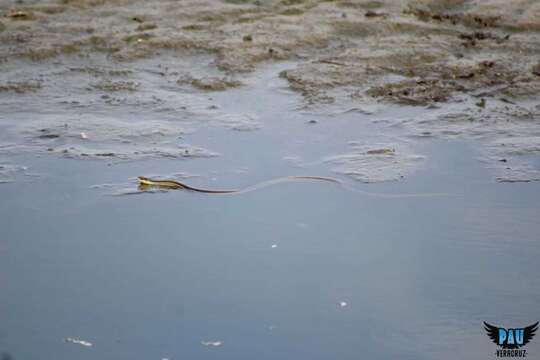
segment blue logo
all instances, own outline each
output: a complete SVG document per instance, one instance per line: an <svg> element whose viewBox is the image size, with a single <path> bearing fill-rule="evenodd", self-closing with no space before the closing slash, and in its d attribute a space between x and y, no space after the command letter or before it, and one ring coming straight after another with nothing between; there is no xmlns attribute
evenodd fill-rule
<svg viewBox="0 0 540 360"><path fill-rule="evenodd" d="M496 353L497 357L526 357L527 353L525 349L521 349L533 338L538 327L539 321L533 324L523 328L508 328L498 327L485 322L484 323L484 329L486 330L488 337L502 349L497 350Z"/></svg>

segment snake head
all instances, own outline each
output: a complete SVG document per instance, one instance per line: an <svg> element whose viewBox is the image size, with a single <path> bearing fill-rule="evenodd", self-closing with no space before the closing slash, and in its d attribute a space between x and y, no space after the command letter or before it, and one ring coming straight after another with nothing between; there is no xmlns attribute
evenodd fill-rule
<svg viewBox="0 0 540 360"><path fill-rule="evenodd" d="M137 178L139 183L138 189L141 191L145 191L152 187L152 184L150 179L142 176L138 176Z"/></svg>
<svg viewBox="0 0 540 360"><path fill-rule="evenodd" d="M151 180L149 178L141 176L137 176L138 180L141 185L151 185Z"/></svg>

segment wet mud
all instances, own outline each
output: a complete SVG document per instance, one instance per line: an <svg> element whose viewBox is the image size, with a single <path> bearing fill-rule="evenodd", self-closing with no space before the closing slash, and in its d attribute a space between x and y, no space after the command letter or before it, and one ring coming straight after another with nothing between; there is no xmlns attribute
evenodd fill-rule
<svg viewBox="0 0 540 360"><path fill-rule="evenodd" d="M351 108L377 116L377 109L395 105L425 109L406 119L394 119L394 125L402 127L410 137L456 137L473 139L484 146L486 164L496 169L495 178L501 181L538 181L538 171L526 156L538 154L540 146L540 109L537 101L540 90L540 4L531 1L419 0L402 1L280 0L269 1L245 0L177 1L63 0L0 4L0 63L3 69L0 79L0 96L5 106L3 118L18 117L23 112L66 114L64 119L41 116L9 131L24 138L24 147L69 157L133 159L162 156L175 158L216 156L219 151L177 140L202 124L216 124L232 130L251 131L263 128L253 112L222 111L212 98L213 94L252 86L262 68L271 63L287 63L278 75L302 98L294 109L317 111L329 109L344 112ZM404 166L410 157L398 154L381 154ZM147 119L152 121L130 121L130 114ZM362 173L345 167L347 173ZM393 175L382 179L399 177L396 170ZM354 156L353 162L365 163Z"/></svg>

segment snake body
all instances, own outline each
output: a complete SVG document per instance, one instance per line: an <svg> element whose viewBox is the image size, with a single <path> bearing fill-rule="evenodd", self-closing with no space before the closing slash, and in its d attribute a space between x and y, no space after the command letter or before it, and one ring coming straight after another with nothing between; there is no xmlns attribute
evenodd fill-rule
<svg viewBox="0 0 540 360"><path fill-rule="evenodd" d="M152 179L140 176L137 178L142 189L150 187L155 187L167 189L174 189L172 190L181 189L188 190L196 192L212 194L235 194L251 191L277 183L282 182L298 180L307 180L331 182L341 184L339 180L327 177L315 176L291 176L279 178L259 183L255 185L242 189L228 189L220 190L197 188L175 180L164 180Z"/></svg>
<svg viewBox="0 0 540 360"><path fill-rule="evenodd" d="M350 191L373 197L384 198L400 198L423 197L446 196L449 194L439 193L419 193L395 194L375 193L361 190L344 183L337 179L328 177L316 176L290 176L278 178L258 183L254 185L241 189L207 189L194 187L175 180L164 180L152 179L141 176L138 177L140 191L150 188L158 188L175 190L182 189L200 193L215 194L239 194L249 192L282 182L299 181L323 181L337 184Z"/></svg>

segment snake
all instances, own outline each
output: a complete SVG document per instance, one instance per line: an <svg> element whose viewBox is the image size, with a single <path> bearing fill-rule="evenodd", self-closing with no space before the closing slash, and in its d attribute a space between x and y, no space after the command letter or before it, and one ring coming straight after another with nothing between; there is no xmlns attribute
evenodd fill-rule
<svg viewBox="0 0 540 360"><path fill-rule="evenodd" d="M289 176L277 178L258 183L254 185L241 189L209 189L196 187L174 180L165 180L153 179L138 175L139 189L144 191L150 188L158 188L170 190L186 190L200 193L213 194L239 194L248 192L279 183L294 181L319 181L333 183L341 186L351 191L360 193L369 196L388 198L428 197L435 196L443 196L448 194L438 193L421 193L399 194L389 194L369 192L354 188L335 178L319 176Z"/></svg>

